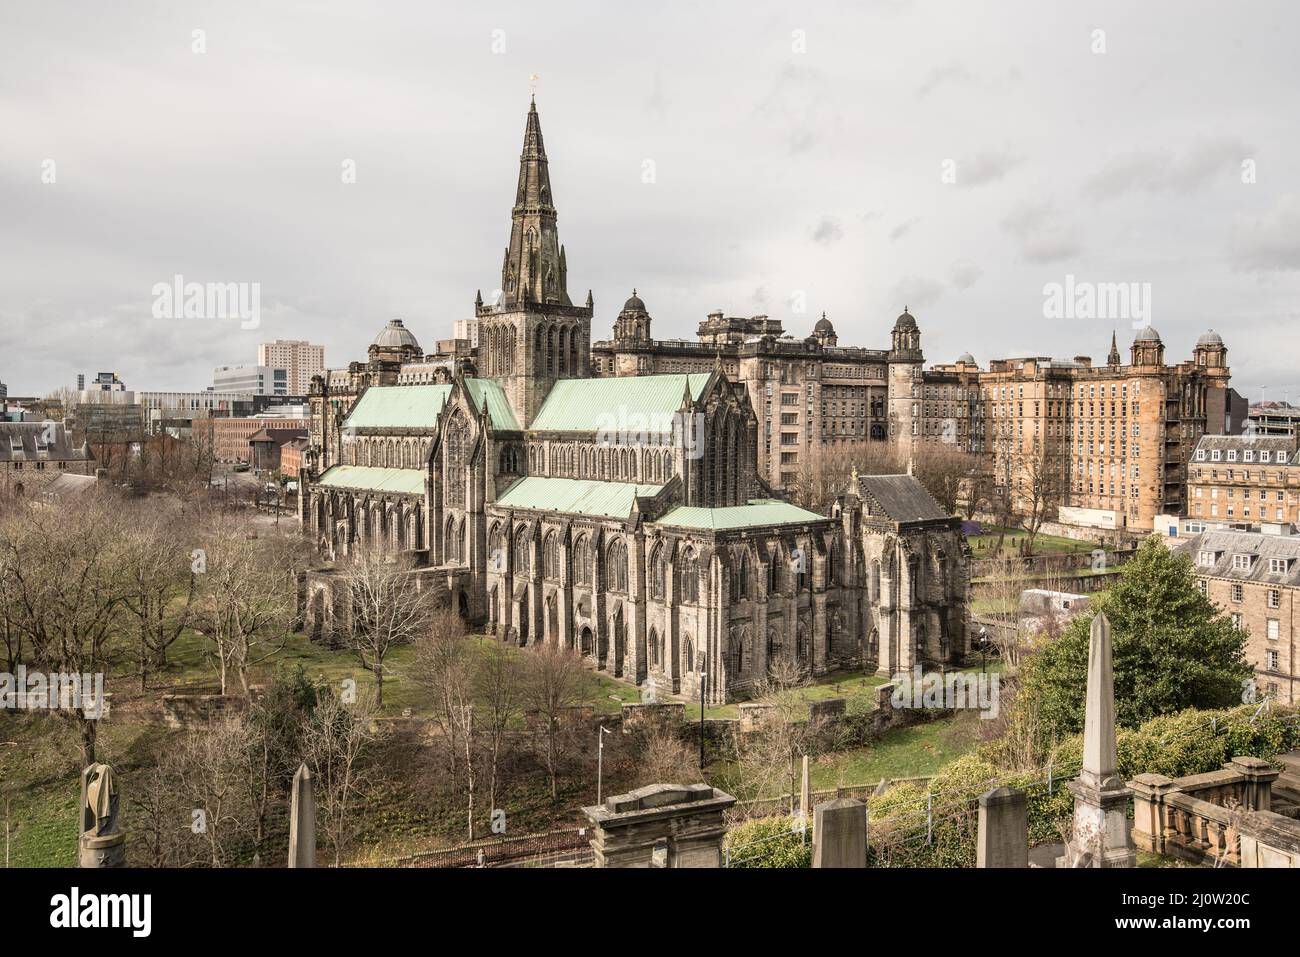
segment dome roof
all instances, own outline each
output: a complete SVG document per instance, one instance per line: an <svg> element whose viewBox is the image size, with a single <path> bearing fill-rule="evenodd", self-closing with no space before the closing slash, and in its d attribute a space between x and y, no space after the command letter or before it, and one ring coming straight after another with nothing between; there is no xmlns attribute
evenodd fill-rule
<svg viewBox="0 0 1300 957"><path fill-rule="evenodd" d="M963 363L971 365L976 365L976 362L973 356L968 352L964 352L956 359L957 363Z"/></svg>
<svg viewBox="0 0 1300 957"><path fill-rule="evenodd" d="M410 347L417 350L420 348L418 342L414 336L404 325L402 319L394 319L389 321L374 339L372 344L381 348L393 348Z"/></svg>
<svg viewBox="0 0 1300 957"><path fill-rule="evenodd" d="M824 312L821 318L815 325L814 332L819 333L825 333L834 334L834 328L832 324L826 317Z"/></svg>
<svg viewBox="0 0 1300 957"><path fill-rule="evenodd" d="M1220 335L1211 329L1199 337L1196 344L1198 347L1205 346L1222 347L1224 343Z"/></svg>
<svg viewBox="0 0 1300 957"><path fill-rule="evenodd" d="M638 296L635 287L631 297L627 299L622 308L622 312L646 312L646 308L642 299Z"/></svg>
<svg viewBox="0 0 1300 957"><path fill-rule="evenodd" d="M906 307L897 319L894 328L895 332L900 330L912 331L917 330L917 323Z"/></svg>
<svg viewBox="0 0 1300 957"><path fill-rule="evenodd" d="M1135 338L1135 342L1162 342L1160 335L1153 327L1148 325L1138 332Z"/></svg>

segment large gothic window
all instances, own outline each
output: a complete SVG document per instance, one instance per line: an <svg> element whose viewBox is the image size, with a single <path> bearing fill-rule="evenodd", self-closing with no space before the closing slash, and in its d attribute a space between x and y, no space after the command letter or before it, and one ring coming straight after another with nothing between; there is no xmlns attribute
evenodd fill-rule
<svg viewBox="0 0 1300 957"><path fill-rule="evenodd" d="M546 536L544 543L544 570L546 577L554 579L560 578L560 551L558 537L556 531L549 531Z"/></svg>
<svg viewBox="0 0 1300 957"><path fill-rule="evenodd" d="M516 574L526 574L530 567L530 550L531 540L530 529L526 526L520 526L515 535L515 551L514 558Z"/></svg>
<svg viewBox="0 0 1300 957"><path fill-rule="evenodd" d="M466 497L468 458L468 428L458 409L448 424L445 460L445 484L446 492L444 501L447 507L462 509L466 507Z"/></svg>
<svg viewBox="0 0 1300 957"><path fill-rule="evenodd" d="M627 590L627 552L626 547L621 539L616 539L608 549L606 558L607 578L607 588L612 591L623 592Z"/></svg>
<svg viewBox="0 0 1300 957"><path fill-rule="evenodd" d="M687 548L682 557L680 564L679 585L677 594L682 603L697 603L699 594L699 566L698 559L693 549Z"/></svg>
<svg viewBox="0 0 1300 957"><path fill-rule="evenodd" d="M489 535L489 556L488 567L490 572L504 573L506 569L506 544L502 525L494 525Z"/></svg>
<svg viewBox="0 0 1300 957"><path fill-rule="evenodd" d="M667 562L666 556L667 550L666 546L661 542L654 545L650 559L650 576L649 589L651 598L661 599L665 597Z"/></svg>
<svg viewBox="0 0 1300 957"><path fill-rule="evenodd" d="M576 583L590 586L592 574L592 554L590 544L586 535L581 535L573 547L573 573Z"/></svg>

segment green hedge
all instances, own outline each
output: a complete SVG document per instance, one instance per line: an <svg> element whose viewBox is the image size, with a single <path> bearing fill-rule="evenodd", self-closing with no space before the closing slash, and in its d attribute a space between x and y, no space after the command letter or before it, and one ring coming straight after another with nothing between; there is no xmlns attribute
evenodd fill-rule
<svg viewBox="0 0 1300 957"><path fill-rule="evenodd" d="M724 848L730 852L730 868L810 868L812 860L812 822L808 824L806 839L798 832L798 819L787 815L752 819L728 831L724 840Z"/></svg>

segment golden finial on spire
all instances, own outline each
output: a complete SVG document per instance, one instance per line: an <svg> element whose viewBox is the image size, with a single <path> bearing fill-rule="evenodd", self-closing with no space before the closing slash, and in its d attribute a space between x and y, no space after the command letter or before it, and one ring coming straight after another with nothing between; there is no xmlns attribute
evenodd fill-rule
<svg viewBox="0 0 1300 957"><path fill-rule="evenodd" d="M533 73L529 75L530 93L535 99L536 88L537 84L540 78L538 74Z"/></svg>

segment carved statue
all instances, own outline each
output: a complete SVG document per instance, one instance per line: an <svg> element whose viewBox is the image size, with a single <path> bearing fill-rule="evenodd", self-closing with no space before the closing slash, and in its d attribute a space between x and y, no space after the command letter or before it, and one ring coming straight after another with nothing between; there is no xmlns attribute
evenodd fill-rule
<svg viewBox="0 0 1300 957"><path fill-rule="evenodd" d="M99 763L86 766L81 775L79 863L82 868L101 868L122 867L126 865L125 844L125 833L119 829L120 800L111 766Z"/></svg>

